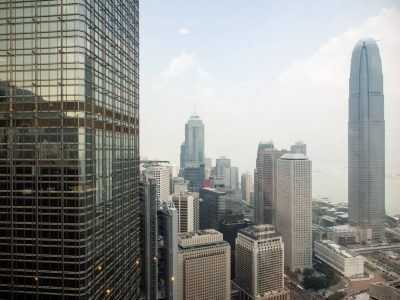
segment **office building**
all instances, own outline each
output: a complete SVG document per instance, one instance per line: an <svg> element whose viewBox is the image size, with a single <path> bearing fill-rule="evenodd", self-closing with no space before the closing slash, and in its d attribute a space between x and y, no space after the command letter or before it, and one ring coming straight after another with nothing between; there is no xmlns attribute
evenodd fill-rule
<svg viewBox="0 0 400 300"><path fill-rule="evenodd" d="M200 117L195 113L194 113L186 124L185 127L185 140L181 146L180 169L187 167L187 163L200 165L204 163L204 125Z"/></svg>
<svg viewBox="0 0 400 300"><path fill-rule="evenodd" d="M231 159L227 157L223 156L221 157L216 159L216 165L215 176L217 177L224 178L226 173L226 170L230 168L231 166Z"/></svg>
<svg viewBox="0 0 400 300"><path fill-rule="evenodd" d="M219 225L222 219L226 216L227 210L226 196L226 192L222 190L213 188L202 188L200 191L200 197L202 200L200 204L200 229L212 229L219 230Z"/></svg>
<svg viewBox="0 0 400 300"><path fill-rule="evenodd" d="M147 177L155 179L157 188L157 199L161 201L168 200L170 193L170 171L168 162L154 161L146 161L141 165L143 169L146 169Z"/></svg>
<svg viewBox="0 0 400 300"><path fill-rule="evenodd" d="M276 182L277 180L276 163L278 158L289 151L275 149L274 145L271 140L270 142L261 142L258 147L254 183L254 211L256 224L275 224L275 220L277 195L277 186Z"/></svg>
<svg viewBox="0 0 400 300"><path fill-rule="evenodd" d="M199 230L199 193L184 192L179 193L171 194L171 198L178 213L178 232L181 233L190 232Z"/></svg>
<svg viewBox="0 0 400 300"><path fill-rule="evenodd" d="M236 214L227 215L222 219L219 225L219 230L223 235L223 239L228 242L231 248L231 279L235 279L235 243L238 231L251 225L250 220L244 217L243 213L234 213Z"/></svg>
<svg viewBox="0 0 400 300"><path fill-rule="evenodd" d="M363 39L356 44L352 54L350 75L349 102L348 143L348 185L349 223L364 229L372 228L372 238L375 240L384 238L385 224L385 132L384 109L383 82L381 59L377 43L372 39Z"/></svg>
<svg viewBox="0 0 400 300"><path fill-rule="evenodd" d="M158 216L158 256L156 260L158 263L158 299L175 300L179 298L179 272L178 249L178 213L172 201L165 201L160 204L157 214Z"/></svg>
<svg viewBox="0 0 400 300"><path fill-rule="evenodd" d="M143 289L147 299L157 299L158 277L158 270L157 261L152 259L158 256L158 231L157 212L158 204L156 180L153 178L148 178L144 170L141 175L140 184L140 197L142 208L142 231L143 240L141 265L139 260L135 263L139 265L140 264L142 268L143 279Z"/></svg>
<svg viewBox="0 0 400 300"><path fill-rule="evenodd" d="M346 277L351 277L355 278L364 276L364 264L365 258L362 256L332 241L328 240L324 240L320 241L314 241L314 248L315 256L339 272Z"/></svg>
<svg viewBox="0 0 400 300"><path fill-rule="evenodd" d="M230 167L225 169L225 174L223 178L224 186L228 189L234 190L235 191L239 191L239 171L237 167Z"/></svg>
<svg viewBox="0 0 400 300"><path fill-rule="evenodd" d="M234 288L238 289L239 293L239 299L248 300L258 299L267 300L290 300L290 292L284 289L284 246L281 236L277 233L272 225L259 225L257 226L252 226L239 230L236 240L236 277L233 283Z"/></svg>
<svg viewBox="0 0 400 300"><path fill-rule="evenodd" d="M0 206L0 298L5 299L105 299L138 299L140 291L140 266L135 264L141 254L139 179L139 2L134 0L122 3L110 0L98 1L46 1L15 0L2 2L0 9L1 20L0 43Z"/></svg>
<svg viewBox="0 0 400 300"><path fill-rule="evenodd" d="M307 156L307 150L306 143L305 145L302 141L298 141L293 145L290 146L290 152L296 153L300 153L306 156Z"/></svg>
<svg viewBox="0 0 400 300"><path fill-rule="evenodd" d="M291 271L302 271L307 268L312 268L312 209L311 194L312 190L311 177L311 161L302 154L292 153L287 153L277 160L277 219L276 217L277 230L282 234L282 238L285 245L285 266Z"/></svg>
<svg viewBox="0 0 400 300"><path fill-rule="evenodd" d="M181 169L181 175L184 179L188 181L188 188L190 192L196 192L198 193L199 191L203 186L205 179L205 175L204 164L191 163L187 162L185 168Z"/></svg>
<svg viewBox="0 0 400 300"><path fill-rule="evenodd" d="M170 194L185 192L187 192L189 188L189 183L182 177L171 177L170 180Z"/></svg>
<svg viewBox="0 0 400 300"><path fill-rule="evenodd" d="M254 190L253 185L253 177L248 173L241 175L241 186L242 196L243 200L247 202L252 204L251 198L251 194Z"/></svg>
<svg viewBox="0 0 400 300"><path fill-rule="evenodd" d="M170 177L178 177L179 175L179 167L176 165L170 165L169 168Z"/></svg>
<svg viewBox="0 0 400 300"><path fill-rule="evenodd" d="M230 275L230 247L228 243L224 241L221 232L211 229L188 233L178 235L179 255L179 274L180 300L193 300L206 299L213 300L230 299L231 288Z"/></svg>
<svg viewBox="0 0 400 300"><path fill-rule="evenodd" d="M205 168L207 170L211 170L212 168L212 159L213 158L206 156L204 160Z"/></svg>

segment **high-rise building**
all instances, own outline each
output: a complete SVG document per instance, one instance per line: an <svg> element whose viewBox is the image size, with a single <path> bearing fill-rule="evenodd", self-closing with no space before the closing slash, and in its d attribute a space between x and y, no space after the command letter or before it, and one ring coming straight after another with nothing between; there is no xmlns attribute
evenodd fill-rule
<svg viewBox="0 0 400 300"><path fill-rule="evenodd" d="M306 157L307 155L307 150L306 143L305 145L302 141L298 141L293 145L290 146L290 151L294 153L300 153L305 155Z"/></svg>
<svg viewBox="0 0 400 300"><path fill-rule="evenodd" d="M227 212L226 193L225 191L213 188L201 188L200 191L200 197L202 200L200 204L200 229L212 229L219 230L219 225L221 220L225 217Z"/></svg>
<svg viewBox="0 0 400 300"><path fill-rule="evenodd" d="M142 168L146 169L147 177L155 179L157 187L157 199L162 201L168 200L170 193L170 173L169 164L165 162L155 161L147 161L142 164Z"/></svg>
<svg viewBox="0 0 400 300"><path fill-rule="evenodd" d="M186 180L182 177L171 177L170 180L170 194L178 193L183 192L187 192L189 188L189 185L187 180Z"/></svg>
<svg viewBox="0 0 400 300"><path fill-rule="evenodd" d="M178 213L172 201L163 201L160 205L157 213L158 215L158 247L159 253L156 259L158 263L158 299L175 300L179 298L179 272L178 249Z"/></svg>
<svg viewBox="0 0 400 300"><path fill-rule="evenodd" d="M224 241L221 233L213 229L209 229L188 233L178 235L179 255L179 276L180 300L189 300L208 299L213 300L230 299L231 288L230 263L230 247L228 243Z"/></svg>
<svg viewBox="0 0 400 300"><path fill-rule="evenodd" d="M140 291L140 266L134 264L141 256L139 181L139 1L54 1L15 0L1 1L0 62L0 298L7 299L49 298L80 299L138 299Z"/></svg>
<svg viewBox="0 0 400 300"><path fill-rule="evenodd" d="M228 189L234 190L235 191L239 191L239 171L237 167L230 167L225 170L225 174L223 179L225 187Z"/></svg>
<svg viewBox="0 0 400 300"><path fill-rule="evenodd" d="M221 157L216 159L216 168L215 173L216 177L220 177L221 178L225 177L226 171L228 169L231 167L231 159L227 157L223 156Z"/></svg>
<svg viewBox="0 0 400 300"><path fill-rule="evenodd" d="M276 169L277 159L279 158L284 154L288 152L287 150L276 150L271 140L270 142L263 142L259 144L257 154L256 167L254 179L254 215L256 224L275 224L275 218L277 202L277 183L276 185L277 175Z"/></svg>
<svg viewBox="0 0 400 300"><path fill-rule="evenodd" d="M143 289L147 299L157 299L158 279L158 267L157 260L153 259L153 258L158 256L158 226L157 217L158 201L156 180L153 178L148 178L144 170L141 175L140 184L140 196L142 208L142 228L143 232L142 259L136 262L137 265L141 264L143 276Z"/></svg>
<svg viewBox="0 0 400 300"><path fill-rule="evenodd" d="M204 125L200 117L195 113L194 113L186 124L185 127L185 140L181 146L181 163L180 168L181 170L187 166L187 163L194 163L199 165L204 163Z"/></svg>
<svg viewBox="0 0 400 300"><path fill-rule="evenodd" d="M277 209L276 228L282 234L282 238L285 245L285 265L290 271L303 270L307 268L312 268L312 205L311 194L312 190L311 173L311 161L302 154L296 153L287 153L277 160Z"/></svg>
<svg viewBox="0 0 400 300"><path fill-rule="evenodd" d="M171 200L173 201L174 205L177 210L179 218L178 219L178 228L179 226L178 232L181 233L190 232L199 230L199 193L184 192L179 193L171 194Z"/></svg>
<svg viewBox="0 0 400 300"><path fill-rule="evenodd" d="M254 190L253 185L253 178L250 173L246 173L241 175L241 186L242 196L243 200L247 202L252 204L251 201L251 194Z"/></svg>
<svg viewBox="0 0 400 300"><path fill-rule="evenodd" d="M239 230L236 240L236 277L233 283L234 287L239 290L239 300L253 300L257 299L268 300L290 300L290 292L284 289L284 246L281 236L277 233L272 225L259 225L257 226L252 226Z"/></svg>
<svg viewBox="0 0 400 300"><path fill-rule="evenodd" d="M181 176L185 178L184 179L188 181L189 185L188 188L190 192L199 192L199 191L203 186L205 179L205 173L204 164L191 163L187 162L185 168L181 170Z"/></svg>
<svg viewBox="0 0 400 300"><path fill-rule="evenodd" d="M179 167L176 165L170 165L169 168L170 177L178 177L179 173Z"/></svg>
<svg viewBox="0 0 400 300"><path fill-rule="evenodd" d="M349 95L348 151L348 185L349 223L364 229L372 228L372 239L384 239L385 221L385 132L384 109L383 78L380 54L377 44L373 39L363 39L358 42L353 50L351 63Z"/></svg>
<svg viewBox="0 0 400 300"><path fill-rule="evenodd" d="M205 168L206 169L207 169L211 170L212 168L212 158L207 156L206 156L204 160Z"/></svg>

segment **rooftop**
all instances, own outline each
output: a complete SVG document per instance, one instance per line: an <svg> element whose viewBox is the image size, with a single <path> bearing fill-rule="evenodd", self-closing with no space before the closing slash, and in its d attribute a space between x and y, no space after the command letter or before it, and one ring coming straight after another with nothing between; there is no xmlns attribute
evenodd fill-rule
<svg viewBox="0 0 400 300"><path fill-rule="evenodd" d="M361 256L360 255L338 244L330 240L323 240L314 243L318 243L324 245L325 247L330 249L334 251L342 256L346 258L357 257Z"/></svg>
<svg viewBox="0 0 400 300"><path fill-rule="evenodd" d="M184 233L178 235L178 245L182 248L184 248L195 247L224 242L222 233L219 232L213 229L204 229L206 230L201 230L192 232Z"/></svg>
<svg viewBox="0 0 400 300"><path fill-rule="evenodd" d="M275 230L275 226L268 224L263 224L261 225L255 225L244 228L239 230L239 232L253 239L266 239L281 236Z"/></svg>
<svg viewBox="0 0 400 300"><path fill-rule="evenodd" d="M308 160L308 159L304 154L298 153L287 153L283 155L279 158L281 159L288 160Z"/></svg>

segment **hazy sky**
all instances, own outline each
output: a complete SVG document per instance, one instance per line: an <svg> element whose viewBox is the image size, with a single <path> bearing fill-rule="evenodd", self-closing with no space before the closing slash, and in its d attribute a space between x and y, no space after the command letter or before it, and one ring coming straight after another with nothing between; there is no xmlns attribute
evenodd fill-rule
<svg viewBox="0 0 400 300"><path fill-rule="evenodd" d="M256 151L259 141L272 139L277 148L287 148L298 139L307 143L309 156L317 165L325 162L342 166L347 164L348 83L351 54L354 44L362 37L368 36L378 40L383 66L385 103L387 168L389 172L400 172L400 1L370 1L364 0L338 1L206 0L144 0L141 4L141 155L151 159L166 159L178 165L180 145L184 139L184 126L192 112L194 104L205 125L205 152L213 158L225 155L232 158L232 164L239 167L240 172L251 171L255 166Z"/></svg>

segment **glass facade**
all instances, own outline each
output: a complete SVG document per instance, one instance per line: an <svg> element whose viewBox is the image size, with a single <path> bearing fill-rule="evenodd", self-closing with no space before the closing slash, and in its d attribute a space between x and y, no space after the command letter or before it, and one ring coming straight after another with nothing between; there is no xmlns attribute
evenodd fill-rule
<svg viewBox="0 0 400 300"><path fill-rule="evenodd" d="M139 79L138 0L57 0L41 1L19 0L0 0L0 298L13 299L30 299L36 294L38 299L105 299L135 299L139 296L140 274L140 206L138 194L139 176Z"/></svg>

